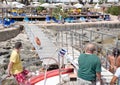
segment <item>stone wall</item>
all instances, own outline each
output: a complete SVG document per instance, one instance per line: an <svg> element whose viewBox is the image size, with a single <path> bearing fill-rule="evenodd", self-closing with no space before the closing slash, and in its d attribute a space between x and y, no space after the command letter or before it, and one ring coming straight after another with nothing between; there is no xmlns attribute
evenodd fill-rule
<svg viewBox="0 0 120 85"><path fill-rule="evenodd" d="M84 28L82 29L87 28L93 28L91 27L96 28L113 28L111 29L116 28L120 28L120 23L118 20L117 22L113 21L108 21L104 22L100 21L102 22L85 22L77 23L73 23L59 24L50 24L44 25L47 29L51 29L60 30L69 30L74 28L77 29L81 29Z"/></svg>
<svg viewBox="0 0 120 85"><path fill-rule="evenodd" d="M8 40L17 36L21 31L21 27L19 26L15 26L10 28L5 28L1 30L0 31L0 42Z"/></svg>

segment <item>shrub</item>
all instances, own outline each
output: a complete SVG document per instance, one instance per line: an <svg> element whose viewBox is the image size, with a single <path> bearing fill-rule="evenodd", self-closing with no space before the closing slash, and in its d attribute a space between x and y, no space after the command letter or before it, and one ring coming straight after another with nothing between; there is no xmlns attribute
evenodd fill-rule
<svg viewBox="0 0 120 85"><path fill-rule="evenodd" d="M61 8L63 7L58 7L52 10L52 16L53 16L57 19L59 19L60 14L62 17L62 18L66 18L68 15L68 11L66 11L63 9Z"/></svg>
<svg viewBox="0 0 120 85"><path fill-rule="evenodd" d="M40 7L35 8L38 10L36 11L40 11L40 12L46 8L42 7L38 6Z"/></svg>
<svg viewBox="0 0 120 85"><path fill-rule="evenodd" d="M109 8L108 9L106 12L111 14L114 15L120 15L120 6L113 6Z"/></svg>

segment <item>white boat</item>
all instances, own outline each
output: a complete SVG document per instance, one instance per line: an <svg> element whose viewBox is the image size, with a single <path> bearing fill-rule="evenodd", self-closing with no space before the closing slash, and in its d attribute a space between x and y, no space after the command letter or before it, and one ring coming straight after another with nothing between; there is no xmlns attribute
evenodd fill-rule
<svg viewBox="0 0 120 85"><path fill-rule="evenodd" d="M66 76L68 81L70 79L68 77L70 73L73 73L73 68L63 68L61 69L57 69L45 72L46 73L42 73L36 76L30 78L29 80L31 85L51 85L49 84L55 85L59 84L61 82L62 83L63 82L62 79L65 78L66 80Z"/></svg>

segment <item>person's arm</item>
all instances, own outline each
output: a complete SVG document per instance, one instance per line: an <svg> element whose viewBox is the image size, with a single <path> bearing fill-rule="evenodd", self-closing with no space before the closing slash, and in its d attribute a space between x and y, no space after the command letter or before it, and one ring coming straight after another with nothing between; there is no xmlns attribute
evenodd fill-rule
<svg viewBox="0 0 120 85"><path fill-rule="evenodd" d="M120 67L118 67L110 83L110 85L114 85L116 82L116 81L120 75Z"/></svg>
<svg viewBox="0 0 120 85"><path fill-rule="evenodd" d="M116 62L116 66L119 67L120 67L120 57L119 55Z"/></svg>
<svg viewBox="0 0 120 85"><path fill-rule="evenodd" d="M112 81L111 79L110 85L114 85L115 83L118 78L115 76L113 76Z"/></svg>
<svg viewBox="0 0 120 85"><path fill-rule="evenodd" d="M97 58L96 67L96 76L98 80L100 83L100 85L103 85L103 82L101 78L101 73L102 69L101 66L101 62L99 58Z"/></svg>
<svg viewBox="0 0 120 85"><path fill-rule="evenodd" d="M9 62L8 67L7 71L8 69L8 76L11 76L11 72L10 72L13 65L13 62Z"/></svg>
<svg viewBox="0 0 120 85"><path fill-rule="evenodd" d="M101 74L102 73L98 72L96 74L98 81L99 79L100 85L103 85L103 82L101 78Z"/></svg>

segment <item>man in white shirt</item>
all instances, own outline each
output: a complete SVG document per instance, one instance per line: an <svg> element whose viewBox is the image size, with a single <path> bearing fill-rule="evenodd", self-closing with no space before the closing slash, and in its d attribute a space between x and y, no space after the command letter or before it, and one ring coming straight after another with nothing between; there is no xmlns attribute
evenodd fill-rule
<svg viewBox="0 0 120 85"><path fill-rule="evenodd" d="M118 80L117 85L120 85L120 67L118 67L110 83L110 85L115 85L116 81L117 80Z"/></svg>

